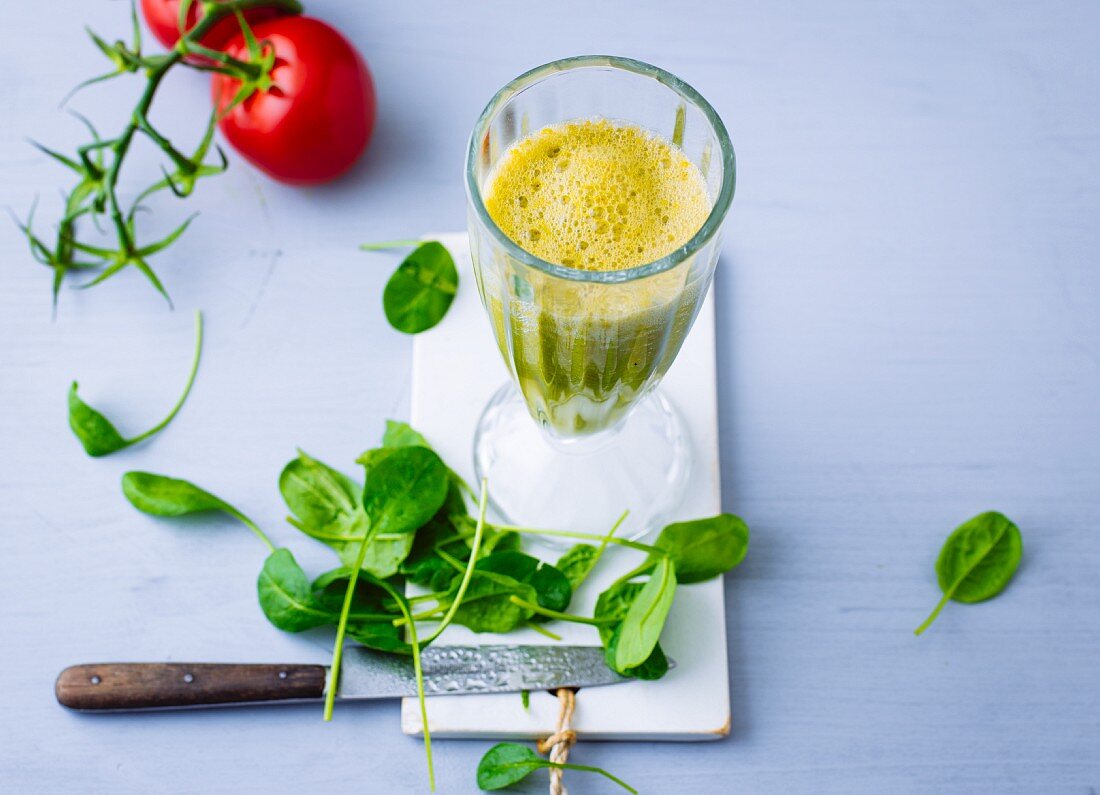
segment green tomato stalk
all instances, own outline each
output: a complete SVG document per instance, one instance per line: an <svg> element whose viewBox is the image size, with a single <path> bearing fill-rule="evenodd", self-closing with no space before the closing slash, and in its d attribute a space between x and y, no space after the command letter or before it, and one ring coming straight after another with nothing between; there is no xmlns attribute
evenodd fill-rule
<svg viewBox="0 0 1100 795"><path fill-rule="evenodd" d="M294 14L302 10L298 0L200 0L205 14L195 27L183 33L174 48L166 54L144 55L136 4L131 2L132 44L120 41L110 44L89 30L93 43L113 63L113 70L80 84L75 90L125 74L141 74L147 83L121 132L115 138L103 139L89 121L78 116L88 129L92 140L77 147L75 158L35 144L40 150L78 175L78 182L64 197L64 211L51 246L34 232L34 205L25 222L16 221L26 237L33 257L53 271L52 294L55 311L61 285L70 273L89 272L96 276L80 285L83 289L101 283L129 266L136 267L171 306L171 298L147 260L172 244L187 228L193 218L189 218L161 240L139 243L135 217L145 199L162 190L170 190L181 199L191 194L198 179L225 171L228 163L220 147L215 147L219 160L207 163L217 117L213 112L201 142L191 155L184 154L150 123L148 116L156 93L167 73L178 65L230 75L240 80L243 88L233 104L243 101L249 93L269 87L274 54L256 42L242 14L256 6L277 7ZM165 153L172 169L162 167L163 176L125 207L117 192L121 169L137 135L143 135ZM242 60L200 45L201 38L218 22L229 15L237 15L249 47L249 60ZM108 220L116 238L114 247L89 244L78 237L77 221L82 218ZM186 55L203 55L210 63L196 64L184 60ZM180 11L183 21L195 0L183 0Z"/></svg>

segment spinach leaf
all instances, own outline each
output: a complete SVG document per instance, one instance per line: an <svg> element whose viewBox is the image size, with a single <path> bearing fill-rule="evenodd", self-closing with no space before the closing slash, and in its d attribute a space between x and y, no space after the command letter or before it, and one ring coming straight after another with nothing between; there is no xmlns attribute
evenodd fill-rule
<svg viewBox="0 0 1100 795"><path fill-rule="evenodd" d="M421 447L399 448L368 471L363 498L363 506L370 520L372 534L389 534L412 533L430 520L438 511L447 497L449 483L447 467L432 450Z"/></svg>
<svg viewBox="0 0 1100 795"><path fill-rule="evenodd" d="M567 578L573 590L577 589L587 577L601 558L608 544L614 540L615 533L628 516L628 512L624 512L617 520L603 538L598 547L583 543L576 544L561 557L556 566Z"/></svg>
<svg viewBox="0 0 1100 795"><path fill-rule="evenodd" d="M336 616L342 608L350 575L350 569L342 567L319 575L310 585L313 601ZM385 614L387 610L386 591L378 587L372 578L363 577L357 580L356 589L353 595L350 616L354 619L358 618L366 620L391 620Z"/></svg>
<svg viewBox="0 0 1100 795"><path fill-rule="evenodd" d="M323 541L345 541L350 538L361 538L366 532L365 522L366 518L359 501L360 489L351 479L320 461L300 450L298 457L285 466L279 478L280 491L288 507L299 521L298 527L304 532Z"/></svg>
<svg viewBox="0 0 1100 795"><path fill-rule="evenodd" d="M435 592L448 590L460 574L451 566L439 556L426 558L407 567L403 565L402 570L407 574L409 581Z"/></svg>
<svg viewBox="0 0 1100 795"><path fill-rule="evenodd" d="M532 586L505 575L475 568L459 607L454 616L454 622L467 627L475 632L507 633L532 618L532 611L511 602L510 597L514 595L530 603L537 602L537 593Z"/></svg>
<svg viewBox="0 0 1100 795"><path fill-rule="evenodd" d="M720 575L740 564L746 555L749 541L749 529L742 519L731 514L721 514L714 517L670 524L662 530L654 545L665 552L674 563L676 578L680 584L689 584L704 581ZM658 553L651 553L649 561L655 565L662 556Z"/></svg>
<svg viewBox="0 0 1100 795"><path fill-rule="evenodd" d="M609 667L621 674L645 680L654 680L663 677L669 669L668 662L658 642L644 662L639 665L627 668L618 667L616 660L619 639L621 632L621 624L635 600L644 587L644 583L618 582L599 595L594 611L594 617L605 622L598 625L601 642L605 650L605 659Z"/></svg>
<svg viewBox="0 0 1100 795"><path fill-rule="evenodd" d="M369 542L363 558L362 569L380 578L389 578L399 571L401 564L408 555L414 540L413 532L389 536L374 535ZM340 557L345 566L352 566L356 557L355 550L357 544L349 543L342 546L338 551Z"/></svg>
<svg viewBox="0 0 1100 795"><path fill-rule="evenodd" d="M164 517L177 517L218 510L235 518L247 526L271 551L275 549L265 533L250 519L237 509L219 498L187 481L147 472L133 471L124 474L121 482L123 494L134 507L147 514Z"/></svg>
<svg viewBox="0 0 1100 795"><path fill-rule="evenodd" d="M392 420L387 420L382 442L384 448L394 448L416 446L431 448L425 437L406 423Z"/></svg>
<svg viewBox="0 0 1100 795"><path fill-rule="evenodd" d="M368 534L370 524L359 499L361 489L353 480L300 450L298 458L287 464L280 476L280 490L287 505L295 516L290 522L301 531L326 544L337 552L345 566L353 566L359 552L359 541ZM374 536L368 544L362 567L379 578L386 578L395 574L412 548L413 537L410 533L393 536Z"/></svg>
<svg viewBox="0 0 1100 795"><path fill-rule="evenodd" d="M531 748L514 743L499 743L488 750L479 762L477 770L477 784L480 789L489 791L503 789L518 783L532 772L549 766L549 762L536 754Z"/></svg>
<svg viewBox="0 0 1100 795"><path fill-rule="evenodd" d="M453 566L439 555L440 550L462 562L468 561L470 551L466 540L460 537L465 526L461 521L466 515L466 505L459 488L452 479L443 505L432 519L415 533L412 549L402 562L399 571L415 583L435 591L446 591L458 575Z"/></svg>
<svg viewBox="0 0 1100 795"><path fill-rule="evenodd" d="M492 746L480 760L477 770L477 785L480 789L489 791L504 789L520 782L533 772L542 768L570 770L598 773L635 795L637 791L620 779L600 768L569 763L556 763L540 757L532 749L515 743L505 742Z"/></svg>
<svg viewBox="0 0 1100 795"><path fill-rule="evenodd" d="M391 420L387 420L382 442L383 447L372 451L368 451L363 456L368 460L363 464L369 468L369 463L375 463L394 449L405 447L422 447L433 449L425 437L405 422ZM451 512L466 515L467 509L463 493L476 497L469 485L454 471L448 468L449 475L458 488L457 496L460 510Z"/></svg>
<svg viewBox="0 0 1100 795"><path fill-rule="evenodd" d="M201 312L196 312L196 339L192 364L183 392L165 419L146 432L129 439L123 437L107 417L83 401L78 395L78 383L73 380L68 395L68 416L70 426L88 455L94 457L104 456L134 445L155 435L169 425L182 408L193 386L201 358L203 335L203 321Z"/></svg>
<svg viewBox="0 0 1100 795"><path fill-rule="evenodd" d="M392 621L367 621L349 620L346 631L348 636L352 638L362 645L375 650L395 654L412 655L412 647L404 638L400 628L393 625Z"/></svg>
<svg viewBox="0 0 1100 795"><path fill-rule="evenodd" d="M594 567L599 557L599 548L588 544L578 543L572 547L558 560L556 567L567 579L574 590L583 582Z"/></svg>
<svg viewBox="0 0 1100 795"><path fill-rule="evenodd" d="M594 611L594 618L605 621L598 628L601 642L607 649L617 624L611 621L620 623L625 617L630 607L644 586L644 583L626 582L617 582L598 596Z"/></svg>
<svg viewBox="0 0 1100 795"><path fill-rule="evenodd" d="M442 320L454 299L458 285L458 274L452 257L445 247L437 241L429 241L421 244L408 255L388 281L383 293L383 306L387 319L395 329L408 334L416 334L432 328Z"/></svg>
<svg viewBox="0 0 1100 795"><path fill-rule="evenodd" d="M408 607L405 598L394 586L382 579L375 577L364 569L357 579L350 606L346 630L346 634L365 646L380 651L407 655L412 653L412 646L405 642L401 629L393 624L391 606L396 604L399 609ZM321 574L312 584L315 599L338 615L342 609L351 577L351 570L346 567Z"/></svg>
<svg viewBox="0 0 1100 795"><path fill-rule="evenodd" d="M661 678L669 671L669 663L658 641L644 662L636 666L625 668L618 668L617 663L618 646L622 630L622 623L615 624L605 647L605 660L608 666L622 675L644 680L656 680Z"/></svg>
<svg viewBox="0 0 1100 795"><path fill-rule="evenodd" d="M929 627L950 599L964 603L974 603L989 599L1001 593L1016 572L1022 557L1022 538L1018 527L1004 515L996 512L985 512L966 521L952 532L943 546L936 563L937 580L944 595L929 617L914 632L919 636Z"/></svg>
<svg viewBox="0 0 1100 795"><path fill-rule="evenodd" d="M560 612L564 612L568 607L572 597L572 588L564 574L555 567L534 557L518 551L506 550L495 552L477 561L475 571L493 572L508 576L521 583L525 583L534 588L537 598L537 604L541 607ZM536 615L535 620L544 618Z"/></svg>
<svg viewBox="0 0 1100 795"><path fill-rule="evenodd" d="M289 550L280 548L273 551L265 561L257 582L258 595L261 608L270 622L280 629L290 632L297 632L335 622L336 615L314 599L309 581Z"/></svg>
<svg viewBox="0 0 1100 795"><path fill-rule="evenodd" d="M626 670L645 663L656 646L674 598L677 581L674 564L665 557L657 563L649 579L630 605L622 624L615 654L615 670Z"/></svg>

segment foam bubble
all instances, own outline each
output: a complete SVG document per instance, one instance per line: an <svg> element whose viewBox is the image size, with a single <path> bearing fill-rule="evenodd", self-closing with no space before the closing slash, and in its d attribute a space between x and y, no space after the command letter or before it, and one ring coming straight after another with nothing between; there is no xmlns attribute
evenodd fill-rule
<svg viewBox="0 0 1100 795"><path fill-rule="evenodd" d="M570 267L593 270L619 270L659 259L683 244L701 227L711 209L704 177L683 152L666 140L634 126L599 120L586 120L545 127L514 143L503 155L489 181L485 197L486 210L502 230L519 245L543 259Z"/></svg>

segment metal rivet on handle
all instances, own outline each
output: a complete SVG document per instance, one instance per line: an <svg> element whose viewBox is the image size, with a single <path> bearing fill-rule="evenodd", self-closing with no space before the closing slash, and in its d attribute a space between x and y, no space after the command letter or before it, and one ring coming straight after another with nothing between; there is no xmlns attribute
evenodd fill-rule
<svg viewBox="0 0 1100 795"><path fill-rule="evenodd" d="M194 676L190 673L188 673L183 676L183 681L186 683L192 683L194 680Z"/></svg>
<svg viewBox="0 0 1100 795"><path fill-rule="evenodd" d="M286 679L288 675L286 671L280 671L278 674L278 678L282 680Z"/></svg>
<svg viewBox="0 0 1100 795"><path fill-rule="evenodd" d="M94 675L90 677L90 681L93 685L97 685L101 683L101 679L98 675Z"/></svg>

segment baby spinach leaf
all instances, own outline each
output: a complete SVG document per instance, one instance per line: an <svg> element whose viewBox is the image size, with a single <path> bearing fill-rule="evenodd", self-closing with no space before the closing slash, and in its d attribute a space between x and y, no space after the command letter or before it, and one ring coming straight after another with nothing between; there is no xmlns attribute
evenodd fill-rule
<svg viewBox="0 0 1100 795"><path fill-rule="evenodd" d="M720 575L740 564L746 555L749 541L749 529L742 519L731 514L721 514L714 517L671 524L664 528L654 544L671 558L675 566L676 579L681 584L697 583ZM651 553L649 562L656 564L661 555L657 553Z"/></svg>
<svg viewBox="0 0 1100 795"><path fill-rule="evenodd" d="M445 247L437 241L429 241L421 244L408 255L388 281L383 293L383 306L387 319L395 329L408 334L416 334L432 328L442 320L454 299L458 285L458 274L452 257Z"/></svg>
<svg viewBox="0 0 1100 795"><path fill-rule="evenodd" d="M563 613L568 607L572 597L572 588L565 576L557 568L534 557L518 551L505 550L494 552L476 563L476 571L494 572L508 576L521 583L526 583L535 589L538 606Z"/></svg>
<svg viewBox="0 0 1100 795"><path fill-rule="evenodd" d="M386 455L392 450L403 447L422 447L433 449L425 437L406 423L392 420L387 420L382 442L383 448L366 452L363 457L368 460L362 463L367 466L371 463L375 463ZM463 493L476 496L468 484L454 471L448 468L449 475L458 489L457 493L458 503L460 507L459 513L466 516L467 510Z"/></svg>
<svg viewBox="0 0 1100 795"><path fill-rule="evenodd" d="M414 540L414 533L406 533L393 536L373 536L369 542L363 558L362 569L380 578L389 578L398 572L401 564L408 555ZM345 566L354 565L357 543L351 542L341 546L338 553Z"/></svg>
<svg viewBox="0 0 1100 795"><path fill-rule="evenodd" d="M273 551L265 561L257 582L258 595L261 608L270 622L280 629L290 632L296 632L336 622L336 615L314 599L309 581L289 550L280 548Z"/></svg>
<svg viewBox="0 0 1100 795"><path fill-rule="evenodd" d="M477 773L477 784L480 789L490 791L507 788L522 781L526 776L535 771L549 766L549 762L541 757L530 748L514 743L505 743L496 744L486 752L478 764Z"/></svg>
<svg viewBox="0 0 1100 795"><path fill-rule="evenodd" d="M319 575L311 584L311 591L314 602L335 615L342 609L351 572L349 568L343 567ZM386 592L375 584L372 578L362 577L357 582L351 605L351 617L367 620L382 620L387 610Z"/></svg>
<svg viewBox="0 0 1100 795"><path fill-rule="evenodd" d="M407 423L391 420L387 420L382 442L384 448L393 448L413 446L425 447L431 449L431 446L424 437Z"/></svg>
<svg viewBox="0 0 1100 795"><path fill-rule="evenodd" d="M82 401L77 394L79 384L73 380L69 391L68 399L69 425L89 455L95 457L103 456L130 446L133 442L123 437L105 416Z"/></svg>
<svg viewBox="0 0 1100 795"><path fill-rule="evenodd" d="M650 577L631 604L623 620L615 654L615 670L630 669L646 662L658 641L674 597L677 582L674 564L665 557L657 563Z"/></svg>
<svg viewBox="0 0 1100 795"><path fill-rule="evenodd" d="M627 668L619 668L616 661L619 637L621 633L621 623L638 595L645 587L644 583L628 582L620 582L612 586L598 597L593 617L606 621L614 619L614 623L601 623L598 627L601 642L605 650L605 659L609 667L623 675L646 680L658 679L665 675L669 668L668 662L659 643L654 646L653 650L642 664Z"/></svg>
<svg viewBox="0 0 1100 795"><path fill-rule="evenodd" d="M183 392L165 419L146 432L127 440L106 417L83 401L78 395L78 383L73 380L68 395L68 405L69 425L89 456L101 457L134 445L153 436L169 425L181 409L193 386L201 357L203 334L203 322L201 312L196 312L196 339L192 364Z"/></svg>
<svg viewBox="0 0 1100 795"><path fill-rule="evenodd" d="M614 535L627 517L628 513L624 512L617 520L603 538L599 546L594 546L584 543L578 543L568 550L559 560L556 566L565 575L574 591L579 587L591 572L599 561L609 543L615 540Z"/></svg>
<svg viewBox="0 0 1100 795"><path fill-rule="evenodd" d="M953 531L942 548L936 563L937 580L944 595L929 617L914 631L918 636L929 627L949 600L967 603L984 601L1001 593L1016 572L1022 557L1022 538L1018 527L1004 515L996 512L985 512L965 522Z"/></svg>
<svg viewBox="0 0 1100 795"><path fill-rule="evenodd" d="M285 466L279 478L280 491L288 507L299 521L298 527L308 534L326 541L345 540L362 536L366 533L365 518L359 499L361 490L351 479L320 461L299 450L299 456Z"/></svg>
<svg viewBox="0 0 1100 795"><path fill-rule="evenodd" d="M599 556L599 548L588 544L578 543L569 549L557 562L556 567L567 579L574 590L585 580L598 560Z"/></svg>
<svg viewBox="0 0 1100 795"><path fill-rule="evenodd" d="M609 644L616 625L624 619L630 607L644 586L644 583L626 582L618 582L599 595L594 610L594 618L606 621L598 626L601 641L606 648Z"/></svg>
<svg viewBox="0 0 1100 795"><path fill-rule="evenodd" d="M623 675L630 676L641 680L650 681L658 680L666 675L669 670L669 662L659 642L654 647L648 658L641 664L622 671Z"/></svg>
<svg viewBox="0 0 1100 795"><path fill-rule="evenodd" d="M360 540L368 534L370 524L359 499L361 488L344 474L300 451L298 458L287 464L280 476L280 490L295 518L289 521L298 529L329 546L337 552L345 566L352 566L358 557ZM411 533L395 536L375 536L370 541L364 555L363 568L381 579L394 575L412 547L413 539Z"/></svg>
<svg viewBox="0 0 1100 795"><path fill-rule="evenodd" d="M146 472L132 471L124 474L122 478L122 491L131 504L143 512L156 516L173 517L209 511L222 511L236 516L237 511L219 498L187 481Z"/></svg>
<svg viewBox="0 0 1100 795"><path fill-rule="evenodd" d="M463 625L476 632L506 633L513 630L531 618L532 611L517 605L509 600L514 595L530 603L537 603L537 593L533 587L508 576L475 568L461 603L454 616L454 622Z"/></svg>
<svg viewBox="0 0 1100 795"><path fill-rule="evenodd" d="M412 655L412 646L404 639L400 628L394 626L392 621L367 621L349 620L346 631L348 636L352 638L362 645L375 650L395 654Z"/></svg>
<svg viewBox="0 0 1100 795"><path fill-rule="evenodd" d="M454 568L440 557L436 556L424 559L402 570L406 573L410 581L434 592L444 591L450 588L459 574Z"/></svg>
<svg viewBox="0 0 1100 795"><path fill-rule="evenodd" d="M447 496L449 482L447 468L432 450L421 447L399 448L368 471L362 504L370 520L372 534L387 534L412 533L430 520L442 506Z"/></svg>
<svg viewBox="0 0 1100 795"><path fill-rule="evenodd" d="M634 795L638 792L625 782L605 770L592 766L552 762L537 755L531 748L515 743L505 742L492 746L480 760L477 770L477 785L480 789L490 791L504 789L520 782L533 772L540 769L564 769L596 773L602 775Z"/></svg>
<svg viewBox="0 0 1100 795"><path fill-rule="evenodd" d="M627 668L618 669L616 659L618 651L619 640L621 636L622 623L614 625L605 648L605 661L609 667L623 675L643 680L656 680L661 678L669 671L669 663L658 641L652 651L645 661L639 665Z"/></svg>
<svg viewBox="0 0 1100 795"><path fill-rule="evenodd" d="M435 591L446 591L458 574L453 566L440 557L439 550L462 562L468 561L470 551L467 541L461 536L465 525L458 522L466 516L466 506L458 487L452 480L444 503L434 517L416 532L411 550L398 569L413 582Z"/></svg>
<svg viewBox="0 0 1100 795"><path fill-rule="evenodd" d="M134 507L147 514L164 517L176 517L214 511L219 511L234 517L250 529L271 550L275 549L265 533L249 518L237 509L219 498L187 481L147 472L132 471L124 474L121 482L123 494Z"/></svg>

